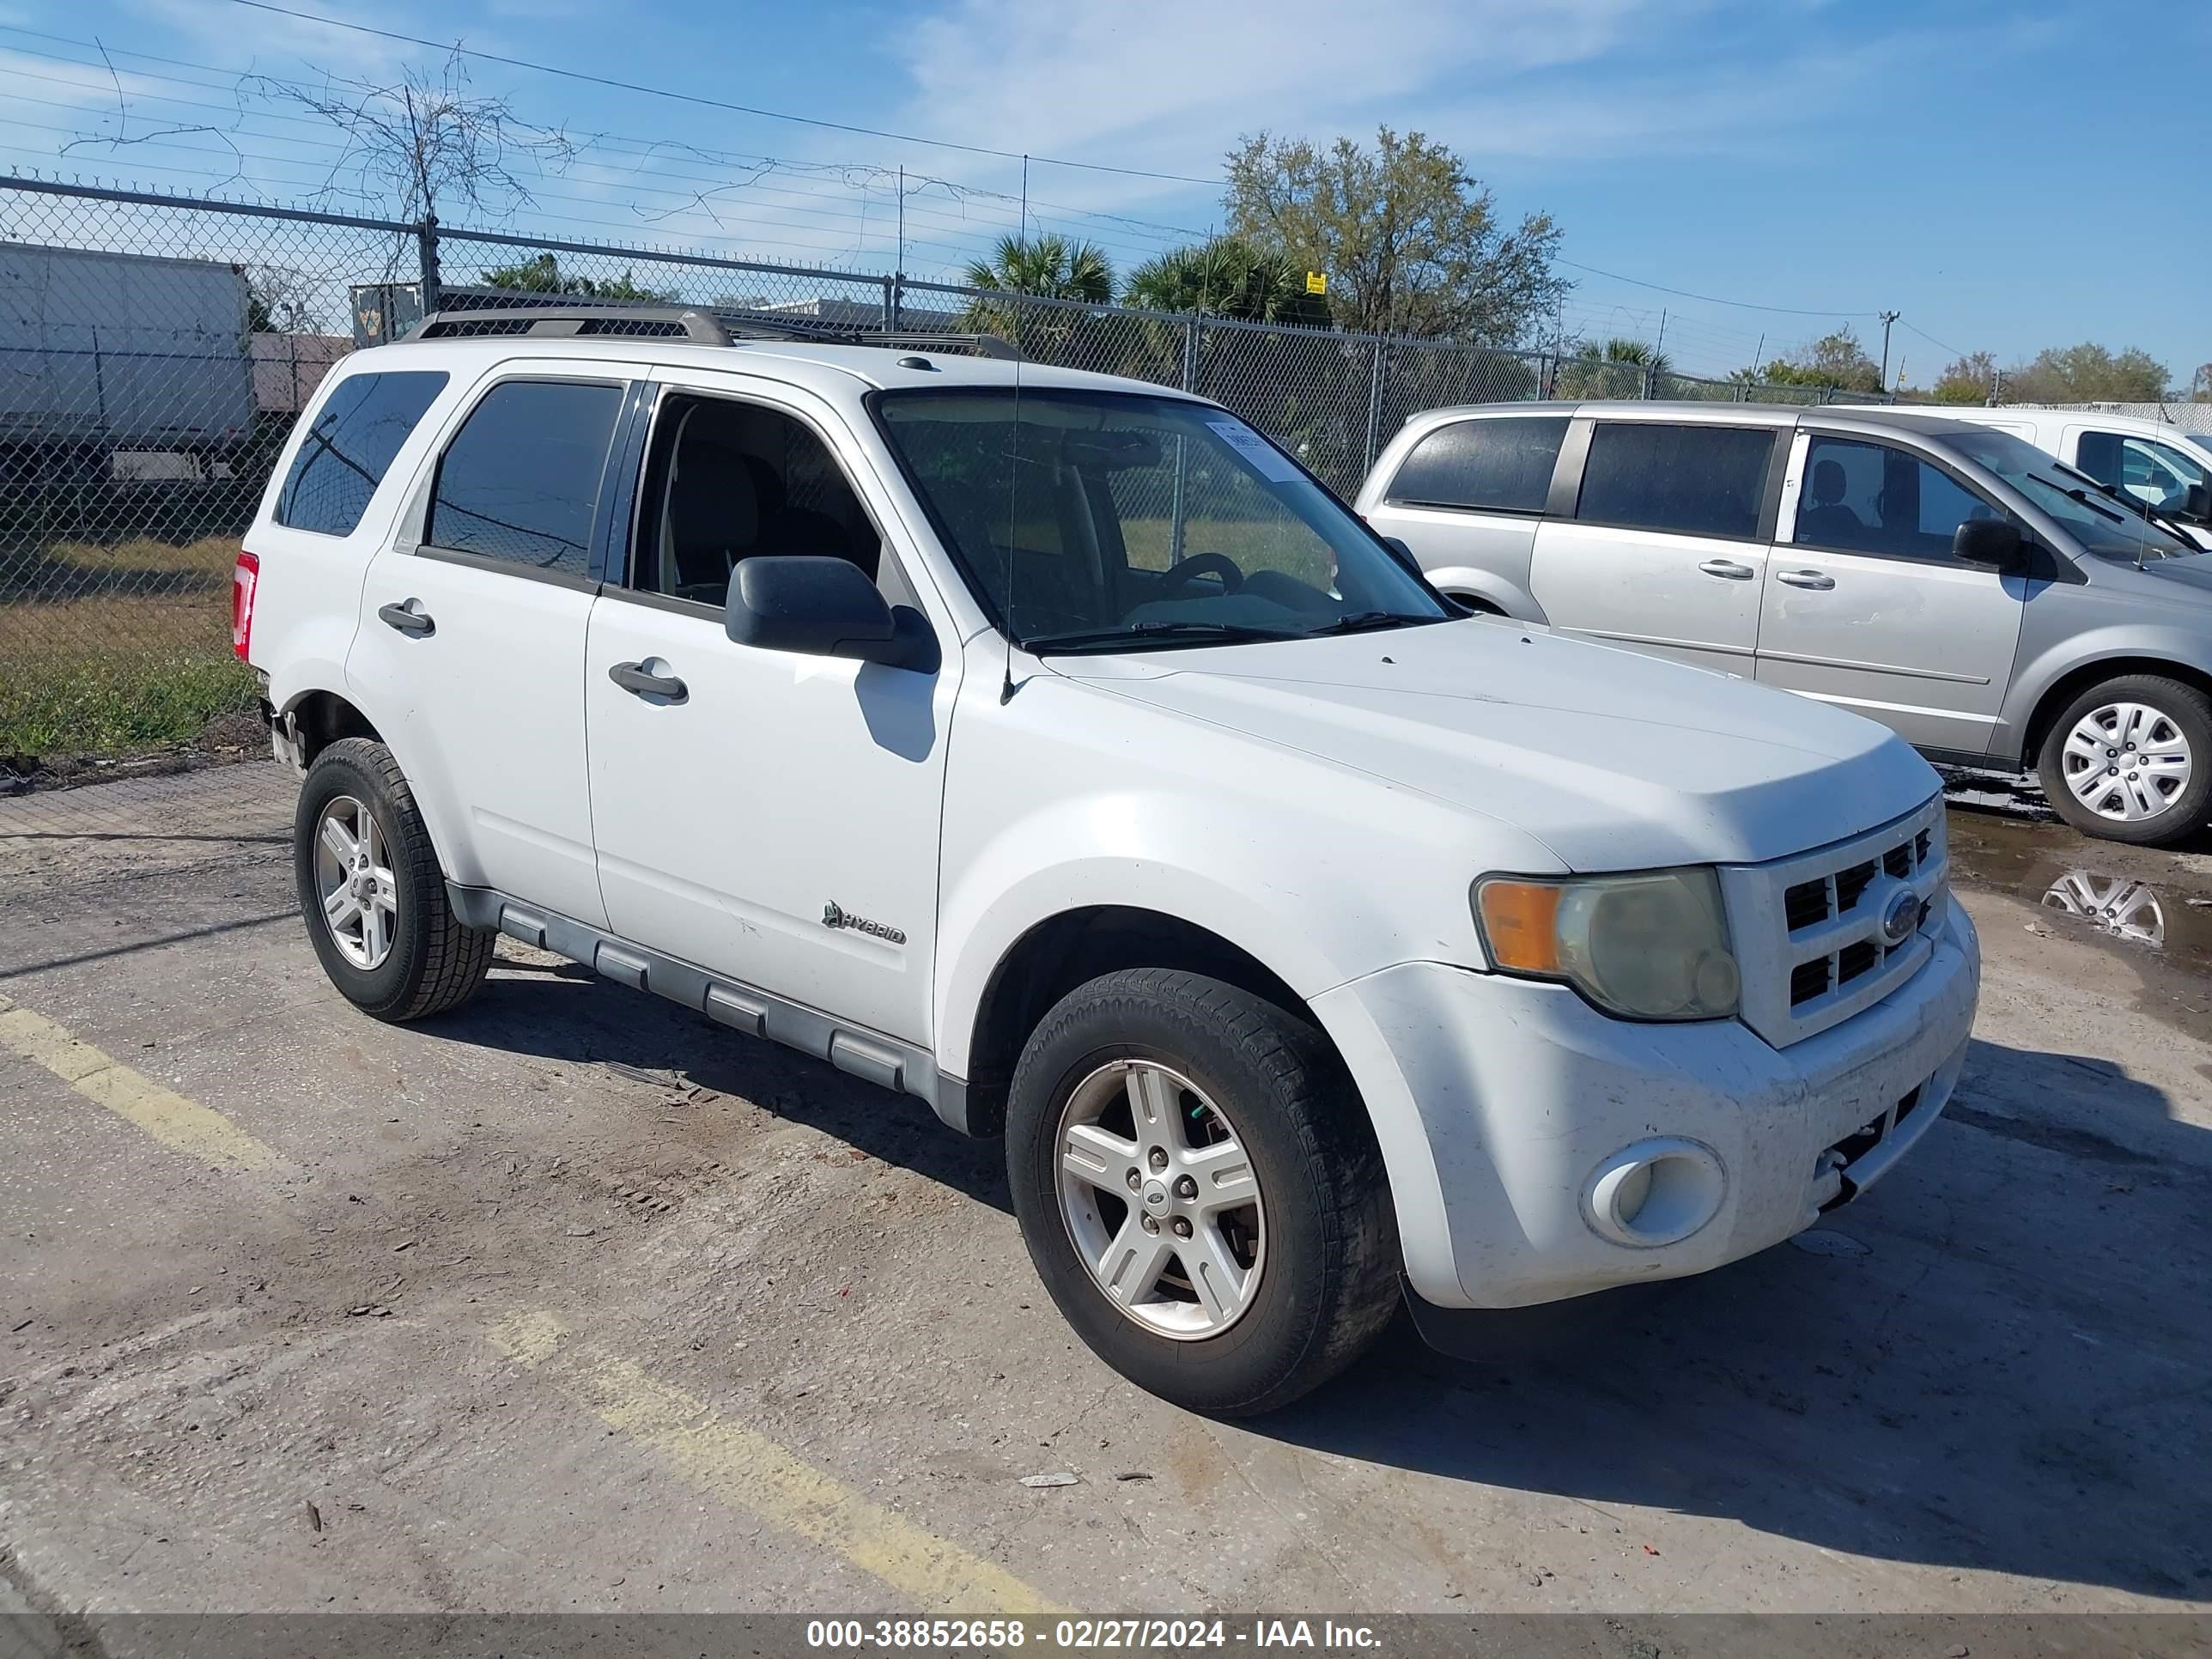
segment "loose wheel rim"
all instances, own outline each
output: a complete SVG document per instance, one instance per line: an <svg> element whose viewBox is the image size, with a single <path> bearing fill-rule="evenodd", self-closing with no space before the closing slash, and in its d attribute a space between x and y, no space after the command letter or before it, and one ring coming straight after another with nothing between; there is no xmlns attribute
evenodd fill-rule
<svg viewBox="0 0 2212 1659"><path fill-rule="evenodd" d="M325 929L343 956L356 968L373 971L388 958L397 935L397 882L390 867L387 840L369 808L357 799L342 794L325 804L319 815L314 833L316 883Z"/></svg>
<svg viewBox="0 0 2212 1659"><path fill-rule="evenodd" d="M1224 1332L1249 1310L1267 1267L1265 1202L1247 1148L1220 1105L1184 1075L1152 1060L1126 1060L1101 1066L1076 1085L1060 1114L1054 1151L1058 1197L1068 1237L1095 1285L1122 1316L1155 1334L1179 1340L1200 1340Z"/></svg>
<svg viewBox="0 0 2212 1659"><path fill-rule="evenodd" d="M2153 706L2135 702L2114 702L2089 709L2066 735L2060 757L2065 785L2080 805L2100 817L2119 823L2141 823L2166 811L2188 787L2194 772L2194 757L2188 738L2168 714Z"/></svg>

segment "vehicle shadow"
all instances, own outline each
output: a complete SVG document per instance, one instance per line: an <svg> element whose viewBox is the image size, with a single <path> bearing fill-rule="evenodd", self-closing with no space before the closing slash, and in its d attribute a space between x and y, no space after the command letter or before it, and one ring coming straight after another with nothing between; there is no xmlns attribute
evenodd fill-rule
<svg viewBox="0 0 2212 1659"><path fill-rule="evenodd" d="M2206 1431L2212 1382L2212 1210L2203 1205L2203 1132L2173 1121L2165 1096L2097 1060L1977 1042L1958 1098L1921 1148L1874 1192L1821 1223L1821 1254L1786 1244L1713 1274L1532 1310L1460 1316L1451 1336L1483 1357L1448 1358L1401 1320L1378 1351L1308 1401L1240 1428L1261 1437L1447 1480L1559 1495L1604 1513L1631 1506L1726 1517L1768 1534L1866 1558L2104 1586L2154 1597L2212 1597L2212 1449ZM667 1094L640 1106L662 1121L695 1087L738 1097L1003 1211L1010 1209L1000 1145L955 1136L923 1104L850 1079L823 1062L728 1031L672 1005L610 985L580 966L505 962L475 1001L422 1032L664 1083ZM2112 1138L2069 1123L2092 1098Z"/></svg>
<svg viewBox="0 0 2212 1659"><path fill-rule="evenodd" d="M781 1118L807 1126L883 1161L908 1169L984 1204L1012 1213L1000 1143L968 1139L945 1127L927 1103L850 1078L825 1062L771 1042L739 1035L676 1004L612 984L582 965L563 962L540 965L501 958L478 996L452 1014L417 1028L423 1035L579 1065L599 1065L635 1079L664 1083L673 1094L700 1088L746 1100ZM656 1117L670 1109L655 1102Z"/></svg>
<svg viewBox="0 0 2212 1659"><path fill-rule="evenodd" d="M2212 1223L2205 1206L2205 1132L2172 1120L2164 1095L2094 1060L1975 1043L1962 1097L1917 1152L1865 1198L1822 1220L1816 1251L1785 1245L1704 1277L1526 1310L1461 1316L1451 1334L1483 1358L1455 1360L1428 1349L1402 1320L1382 1351L1310 1400L1249 1426L1261 1436L1429 1476L1565 1496L1603 1509L1631 1505L1733 1519L1757 1530L1863 1557L2109 1587L2149 1596L2212 1599ZM2189 1161L2147 1155L2057 1120L2088 1083L2107 1102L2105 1121L2138 1144L2189 1137Z"/></svg>

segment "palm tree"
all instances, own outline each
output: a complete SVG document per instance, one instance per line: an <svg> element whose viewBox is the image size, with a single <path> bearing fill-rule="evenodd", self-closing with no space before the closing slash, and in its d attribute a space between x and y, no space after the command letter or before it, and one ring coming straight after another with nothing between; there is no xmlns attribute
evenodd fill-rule
<svg viewBox="0 0 2212 1659"><path fill-rule="evenodd" d="M965 268L965 281L969 287L1097 304L1111 300L1115 277L1109 257L1103 249L1090 242L1073 242L1054 233L1033 237L1009 234L1000 238L991 259L973 261Z"/></svg>
<svg viewBox="0 0 2212 1659"><path fill-rule="evenodd" d="M1316 327L1329 326L1330 317L1326 300L1306 291L1303 271L1287 255L1258 247L1241 236L1225 235L1171 250L1133 270L1123 288L1124 302L1156 310L1208 314L1239 319Z"/></svg>
<svg viewBox="0 0 2212 1659"><path fill-rule="evenodd" d="M1090 242L1073 242L1056 234L1030 237L1010 234L1000 238L990 259L971 261L963 272L967 285L978 290L1099 305L1110 301L1115 280L1109 258L1103 249ZM979 295L963 311L960 326L969 331L997 334L1011 339L1026 356L1048 360L1064 355L1073 340L1081 315L1052 307L1024 305L1016 301L995 301Z"/></svg>

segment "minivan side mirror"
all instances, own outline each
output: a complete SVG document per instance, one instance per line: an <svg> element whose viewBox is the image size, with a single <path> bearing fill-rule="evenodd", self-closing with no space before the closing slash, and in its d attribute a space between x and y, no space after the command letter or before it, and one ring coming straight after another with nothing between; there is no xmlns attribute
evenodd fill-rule
<svg viewBox="0 0 2212 1659"><path fill-rule="evenodd" d="M925 617L908 606L890 607L867 574L848 559L815 556L757 556L739 560L732 571L726 598L726 632L732 641L762 649L847 658L930 673L940 662L935 635Z"/></svg>
<svg viewBox="0 0 2212 1659"><path fill-rule="evenodd" d="M1953 555L1960 561L2006 571L2017 568L2024 562L2026 549L2017 525L2006 519L1974 519L1963 521L1955 529L1953 543Z"/></svg>
<svg viewBox="0 0 2212 1659"><path fill-rule="evenodd" d="M2177 511L2175 515L2199 524L2212 523L2212 482L2198 481L2186 485L2184 503Z"/></svg>

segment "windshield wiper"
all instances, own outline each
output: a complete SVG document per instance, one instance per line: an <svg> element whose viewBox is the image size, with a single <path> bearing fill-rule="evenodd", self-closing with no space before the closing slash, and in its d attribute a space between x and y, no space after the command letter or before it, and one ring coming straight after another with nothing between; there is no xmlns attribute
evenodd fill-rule
<svg viewBox="0 0 2212 1659"><path fill-rule="evenodd" d="M1289 640L1305 636L1300 633L1224 622L1162 619L1142 622L1117 629L1082 630L1026 638L1019 641L1023 648L1039 653L1079 650L1103 646L1142 646L1184 640L1200 642Z"/></svg>
<svg viewBox="0 0 2212 1659"><path fill-rule="evenodd" d="M1437 617L1411 617L1383 611L1365 611L1348 614L1324 627L1312 631L1317 635L1343 635L1441 620Z"/></svg>

